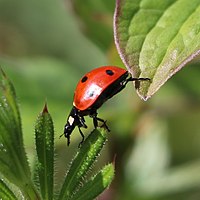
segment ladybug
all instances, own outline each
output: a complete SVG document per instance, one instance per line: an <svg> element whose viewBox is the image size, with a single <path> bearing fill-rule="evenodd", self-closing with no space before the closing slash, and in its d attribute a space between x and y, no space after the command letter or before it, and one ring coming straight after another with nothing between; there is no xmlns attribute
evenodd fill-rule
<svg viewBox="0 0 200 200"><path fill-rule="evenodd" d="M98 122L102 122L104 127L109 131L110 131L107 125L106 126L106 121L98 117L97 116L97 109L101 107L103 103L125 88L126 84L131 81L136 81L151 80L148 78L132 78L127 70L114 66L104 66L94 69L83 76L78 83L74 95L73 106L71 111L67 119L66 125L64 127L64 134L68 141L68 146L70 143L70 136L76 126L77 126L82 137L81 145L84 140L84 135L81 130L81 127L87 128L85 121L84 116L90 116L93 120L94 128L98 127Z"/></svg>

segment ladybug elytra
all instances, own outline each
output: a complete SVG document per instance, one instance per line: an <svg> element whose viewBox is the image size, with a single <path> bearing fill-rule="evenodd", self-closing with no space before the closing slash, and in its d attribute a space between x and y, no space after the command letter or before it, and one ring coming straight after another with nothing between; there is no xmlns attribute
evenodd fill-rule
<svg viewBox="0 0 200 200"><path fill-rule="evenodd" d="M70 143L70 136L75 127L77 126L82 137L81 145L84 140L84 135L81 130L81 127L87 128L85 121L84 116L90 116L93 120L94 128L98 127L98 121L103 123L103 125L109 132L109 129L106 124L106 121L98 117L97 116L97 109L101 107L103 103L119 92L124 89L127 83L131 81L136 81L151 80L148 78L132 78L127 70L114 66L104 66L95 69L91 71L84 75L80 81L79 81L75 90L74 96L73 107L67 119L67 122L64 128L64 134L68 141L68 146Z"/></svg>

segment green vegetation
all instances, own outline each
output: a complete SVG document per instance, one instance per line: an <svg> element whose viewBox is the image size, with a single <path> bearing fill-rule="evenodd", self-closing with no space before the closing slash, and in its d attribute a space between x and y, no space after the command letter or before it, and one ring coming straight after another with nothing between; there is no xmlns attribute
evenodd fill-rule
<svg viewBox="0 0 200 200"><path fill-rule="evenodd" d="M14 1L8 0L0 2L0 66L15 86L21 115L20 120L18 107L12 93L7 93L8 103L12 105L6 112L1 112L1 144L3 136L11 137L10 133L16 130L7 144L13 157L4 156L7 160L3 163L15 163L4 169L5 175L1 171L0 194L10 199L21 199L16 194L17 190L26 191L26 196L52 196L47 189L54 187L55 191L60 191L69 163L76 154L81 137L77 129L72 133L71 143L68 148L64 137L58 138L62 134L66 118L72 106L73 94L77 82L84 73L96 67L104 65L116 65L123 68L127 67L135 76L152 78L150 83L142 83L138 92L142 98L151 98L146 102L142 101L136 94L134 87L130 84L119 94L104 104L98 112L100 117L106 120L111 131L108 135L108 141L102 151L97 164L87 174L91 178L84 183L82 189L75 194L74 198L85 198L85 192L96 186L90 181L95 181L97 185L101 183L102 174L114 173L112 163L104 167L105 163L110 163L116 154L115 167L115 178L109 189L103 194L102 198L116 200L169 200L200 200L200 179L199 175L200 163L200 130L199 126L200 114L200 78L200 72L198 59L199 49L199 18L200 3L196 0L118 0L118 11L115 19L115 37L121 58L117 52L113 34L113 16L115 8L115 0L74 0L68 1L22 0ZM54 123L54 137L53 150L55 156L48 158L42 157L49 166L50 174L54 171L53 186L46 186L52 182L30 172L45 173L42 168L38 168L40 161L34 142L35 137L34 130L35 121L45 102L49 103L48 108ZM87 136L91 134L93 127L91 119L87 118L88 129L82 131ZM50 118L49 113L42 112L43 122ZM35 182L44 181L42 192L39 184L35 186ZM5 146L0 145L1 154L5 154ZM11 188L8 182L4 182L5 178L13 183ZM48 132L47 126L41 133ZM23 136L25 148L21 143ZM17 146L10 142L19 142ZM45 152L45 148L38 151ZM55 198L60 197L58 192ZM41 139L40 143L46 142Z"/></svg>
<svg viewBox="0 0 200 200"><path fill-rule="evenodd" d="M35 141L37 154L35 167L32 173L34 177L32 181L30 168L29 168L23 143L20 114L16 100L16 95L13 85L2 71L2 79L0 84L1 88L1 97L0 106L1 110L0 115L0 130L1 134L0 155L0 172L1 176L0 189L0 194L2 199L45 199L49 200L54 199L77 199L73 196L83 196L85 199L92 200L105 190L110 184L114 175L114 168L113 164L106 165L106 166L89 180L85 179L87 174L96 160L107 138L107 132L104 130L94 130L85 141L73 159L70 168L66 175L64 182L60 190L60 194L57 198L54 188L54 131L53 122L46 105L36 121L35 130Z"/></svg>

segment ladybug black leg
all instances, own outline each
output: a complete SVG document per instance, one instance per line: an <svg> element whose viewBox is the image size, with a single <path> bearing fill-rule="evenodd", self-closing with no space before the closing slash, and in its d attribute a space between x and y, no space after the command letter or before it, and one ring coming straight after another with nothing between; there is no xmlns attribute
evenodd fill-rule
<svg viewBox="0 0 200 200"><path fill-rule="evenodd" d="M106 128L107 131L110 132L110 130L106 123L106 121L100 118L96 117L97 121L99 121L103 123L100 127L102 127Z"/></svg>
<svg viewBox="0 0 200 200"><path fill-rule="evenodd" d="M86 126L84 117L81 116L79 119L80 125L78 126L82 127L87 128L87 124Z"/></svg>
<svg viewBox="0 0 200 200"><path fill-rule="evenodd" d="M64 135L67 139L67 144L69 147L70 141L71 130L69 133L67 128L69 127L68 123L67 123L64 128L64 133L62 135L61 134L59 138L60 138Z"/></svg>
<svg viewBox="0 0 200 200"><path fill-rule="evenodd" d="M80 128L81 127L77 127L79 128L79 131L82 137L82 139L78 146L79 149L84 141L84 137L85 138L83 133Z"/></svg>
<svg viewBox="0 0 200 200"><path fill-rule="evenodd" d="M95 128L99 127L98 126L98 123L96 115L95 116L91 116L93 119L93 123Z"/></svg>
<svg viewBox="0 0 200 200"><path fill-rule="evenodd" d="M69 147L70 141L70 137L71 133L64 132L64 134L67 139L67 144ZM61 134L60 138L62 136Z"/></svg>
<svg viewBox="0 0 200 200"><path fill-rule="evenodd" d="M150 79L148 78L138 78L128 77L130 78L126 79L125 84L124 82L125 86L128 82L133 81L137 81L135 82L140 81L150 81Z"/></svg>
<svg viewBox="0 0 200 200"><path fill-rule="evenodd" d="M138 89L139 89L140 85L140 81L150 81L150 79L148 78L135 78L131 77L127 79L126 80L124 83L124 87L125 87L127 83L131 81L135 81L135 88Z"/></svg>
<svg viewBox="0 0 200 200"><path fill-rule="evenodd" d="M69 135L65 138L67 138L67 144L69 147L70 141L70 135Z"/></svg>
<svg viewBox="0 0 200 200"><path fill-rule="evenodd" d="M96 114L91 116L93 119L93 123L95 128L97 128L98 126L98 121L102 122L103 124L99 127L102 127L106 128L107 131L110 132L110 130L107 125L105 120L102 119L97 117L97 112Z"/></svg>

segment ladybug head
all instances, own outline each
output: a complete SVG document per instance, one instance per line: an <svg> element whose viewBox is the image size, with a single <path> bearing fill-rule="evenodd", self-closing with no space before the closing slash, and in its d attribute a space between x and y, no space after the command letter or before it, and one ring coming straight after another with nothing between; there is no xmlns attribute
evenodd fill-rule
<svg viewBox="0 0 200 200"><path fill-rule="evenodd" d="M77 122L78 119L75 111L75 108L73 107L67 120L67 122L64 128L64 134L65 136L68 140L68 146L70 142L70 136L74 129L78 123Z"/></svg>
<svg viewBox="0 0 200 200"><path fill-rule="evenodd" d="M81 117L77 109L78 108L73 107L71 111L67 120L67 122L64 128L64 134L68 141L68 146L70 143L70 136L73 131L77 125L78 127L80 132L81 132L80 127L88 128L87 127L85 123L84 123L85 121L82 115Z"/></svg>
<svg viewBox="0 0 200 200"><path fill-rule="evenodd" d="M70 136L75 127L74 123L72 124L71 124L68 122L67 122L64 128L64 134L68 141L68 147L70 143Z"/></svg>

